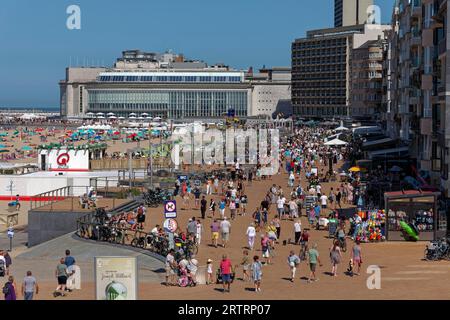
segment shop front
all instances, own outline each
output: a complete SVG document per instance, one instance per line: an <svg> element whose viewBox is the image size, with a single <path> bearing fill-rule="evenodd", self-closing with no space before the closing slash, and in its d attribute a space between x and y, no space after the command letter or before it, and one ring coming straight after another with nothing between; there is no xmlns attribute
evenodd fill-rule
<svg viewBox="0 0 450 320"><path fill-rule="evenodd" d="M437 192L414 191L408 191L388 192L384 194L387 218L386 237L387 241L404 241L408 235L421 241L431 241L446 235L446 224L441 223L446 220L446 216L439 213L437 209L437 200L440 194ZM445 224L445 231L443 227Z"/></svg>

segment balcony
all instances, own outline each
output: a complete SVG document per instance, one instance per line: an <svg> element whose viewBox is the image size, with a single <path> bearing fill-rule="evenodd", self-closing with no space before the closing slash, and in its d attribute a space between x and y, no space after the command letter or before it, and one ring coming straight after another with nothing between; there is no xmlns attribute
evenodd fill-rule
<svg viewBox="0 0 450 320"><path fill-rule="evenodd" d="M420 0L413 0L411 4L412 5L412 9L411 14L413 17L421 17L422 15L422 1Z"/></svg>
<svg viewBox="0 0 450 320"><path fill-rule="evenodd" d="M421 33L421 29L418 27L412 27L411 30L411 46L421 46L422 44Z"/></svg>

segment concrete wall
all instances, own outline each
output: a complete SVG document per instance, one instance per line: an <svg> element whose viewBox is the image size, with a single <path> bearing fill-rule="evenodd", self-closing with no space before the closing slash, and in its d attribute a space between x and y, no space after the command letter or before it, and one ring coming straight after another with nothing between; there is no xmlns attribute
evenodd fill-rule
<svg viewBox="0 0 450 320"><path fill-rule="evenodd" d="M7 176L0 176L0 196L10 196L11 193L8 188L11 180L13 183L13 190L12 192L14 196L18 194L22 196L31 196L60 188L67 186L67 177L62 176L48 177L31 178L27 175L20 176L11 175Z"/></svg>
<svg viewBox="0 0 450 320"><path fill-rule="evenodd" d="M77 219L87 214L84 212L50 212L28 211L28 247L31 247L74 231L77 229Z"/></svg>
<svg viewBox="0 0 450 320"><path fill-rule="evenodd" d="M290 83L282 84L278 84L274 83L270 84L264 83L259 84L255 83L253 87L252 95L251 116L264 115L272 116L275 111L279 101L285 99L289 100L291 97L291 87Z"/></svg>

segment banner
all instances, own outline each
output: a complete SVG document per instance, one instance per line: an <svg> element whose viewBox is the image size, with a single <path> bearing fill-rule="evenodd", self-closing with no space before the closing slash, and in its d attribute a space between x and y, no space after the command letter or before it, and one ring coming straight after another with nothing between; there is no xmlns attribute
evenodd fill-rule
<svg viewBox="0 0 450 320"><path fill-rule="evenodd" d="M96 300L137 300L137 261L136 257L95 257L95 270L96 292Z"/></svg>

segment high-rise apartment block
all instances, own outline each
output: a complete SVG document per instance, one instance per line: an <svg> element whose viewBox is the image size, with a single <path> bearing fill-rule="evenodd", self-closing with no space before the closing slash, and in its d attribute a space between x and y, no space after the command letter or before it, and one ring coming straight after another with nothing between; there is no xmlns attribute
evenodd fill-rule
<svg viewBox="0 0 450 320"><path fill-rule="evenodd" d="M373 5L373 0L335 0L335 16L334 14L335 23L334 24L335 28L355 25L364 24L367 22L368 16L368 11L369 7Z"/></svg>

